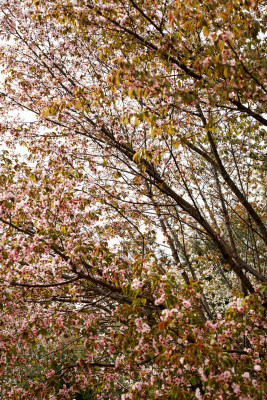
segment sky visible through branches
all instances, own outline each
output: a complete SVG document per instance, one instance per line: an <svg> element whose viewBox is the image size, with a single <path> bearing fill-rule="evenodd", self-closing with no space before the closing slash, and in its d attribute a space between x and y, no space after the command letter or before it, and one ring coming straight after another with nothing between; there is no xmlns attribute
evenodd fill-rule
<svg viewBox="0 0 267 400"><path fill-rule="evenodd" d="M264 7L262 1L130 0L93 1L89 0L0 0L0 54L1 58L0 121L1 142L0 157L0 300L1 318L0 399L72 400L85 399L145 400L149 399L262 400L265 394L266 318L266 125L266 67Z"/></svg>

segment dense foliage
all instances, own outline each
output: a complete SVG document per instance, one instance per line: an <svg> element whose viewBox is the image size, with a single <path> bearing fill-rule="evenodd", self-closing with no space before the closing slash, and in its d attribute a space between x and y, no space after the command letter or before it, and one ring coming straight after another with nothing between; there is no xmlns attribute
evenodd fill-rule
<svg viewBox="0 0 267 400"><path fill-rule="evenodd" d="M263 2L251 0L34 0L0 0L0 52L2 67L0 99L1 164L0 185L0 327L0 399L69 399L217 399L259 400L264 398L266 327L266 204L265 156L266 96L265 20Z"/></svg>

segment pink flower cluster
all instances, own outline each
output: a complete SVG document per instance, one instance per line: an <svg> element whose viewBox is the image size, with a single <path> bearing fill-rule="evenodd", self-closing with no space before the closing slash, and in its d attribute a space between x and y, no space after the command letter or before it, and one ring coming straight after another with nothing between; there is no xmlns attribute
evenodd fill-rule
<svg viewBox="0 0 267 400"><path fill-rule="evenodd" d="M234 37L233 36L232 32L224 30L225 31L218 30L217 33L217 38L219 38L220 36L224 39L223 40L227 41L225 40L230 40Z"/></svg>
<svg viewBox="0 0 267 400"><path fill-rule="evenodd" d="M137 328L138 333L139 332L148 333L150 332L150 328L148 324L144 322L143 321L141 318L136 318L135 320L135 324Z"/></svg>
<svg viewBox="0 0 267 400"><path fill-rule="evenodd" d="M132 282L131 287L134 291L135 290L142 288L144 284L143 282L135 278Z"/></svg>

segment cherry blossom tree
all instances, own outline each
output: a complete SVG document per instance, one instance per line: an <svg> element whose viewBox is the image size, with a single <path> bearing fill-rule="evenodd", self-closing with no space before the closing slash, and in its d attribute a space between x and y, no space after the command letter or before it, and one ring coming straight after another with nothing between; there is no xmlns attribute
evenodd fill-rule
<svg viewBox="0 0 267 400"><path fill-rule="evenodd" d="M0 0L0 50L3 76L0 95L1 168L0 215L1 350L0 385L2 399L78 399L82 394L101 399L262 399L264 395L264 363L266 336L266 207L264 194L266 190L264 159L265 141L266 62L264 51L264 5L257 1L135 0L48 0Z"/></svg>

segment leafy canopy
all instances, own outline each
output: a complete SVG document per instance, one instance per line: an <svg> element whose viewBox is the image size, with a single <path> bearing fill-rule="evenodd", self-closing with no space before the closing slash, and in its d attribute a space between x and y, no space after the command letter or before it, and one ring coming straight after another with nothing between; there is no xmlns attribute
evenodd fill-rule
<svg viewBox="0 0 267 400"><path fill-rule="evenodd" d="M1 58L0 125L2 144L0 159L0 222L1 348L0 375L1 399L139 399L221 399L261 400L264 395L264 363L266 335L266 233L265 175L266 77L264 4L260 1L194 0L53 0L0 0L0 54Z"/></svg>

